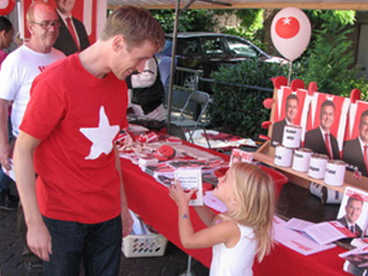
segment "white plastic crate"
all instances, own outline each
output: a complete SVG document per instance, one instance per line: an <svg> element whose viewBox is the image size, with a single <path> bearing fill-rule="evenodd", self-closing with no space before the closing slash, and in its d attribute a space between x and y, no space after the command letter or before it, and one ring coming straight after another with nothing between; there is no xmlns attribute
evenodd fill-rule
<svg viewBox="0 0 368 276"><path fill-rule="evenodd" d="M167 244L167 239L163 236L159 234L151 234L147 235L129 235L123 239L122 246L122 251L126 258L141 257L156 257L163 256L165 252Z"/></svg>

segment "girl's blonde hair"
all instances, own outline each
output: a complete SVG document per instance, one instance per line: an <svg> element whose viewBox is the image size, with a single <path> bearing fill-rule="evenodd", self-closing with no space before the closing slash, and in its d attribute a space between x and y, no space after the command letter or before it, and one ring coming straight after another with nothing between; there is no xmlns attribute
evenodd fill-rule
<svg viewBox="0 0 368 276"><path fill-rule="evenodd" d="M261 169L258 166L242 162L238 162L231 166L227 174L231 174L234 181L235 198L236 202L233 208L229 212L229 216L233 219L246 226L250 227L254 230L258 243L257 257L259 262L262 261L263 257L269 253L273 245L272 230L272 224L275 208L275 194L274 185L271 177Z"/></svg>

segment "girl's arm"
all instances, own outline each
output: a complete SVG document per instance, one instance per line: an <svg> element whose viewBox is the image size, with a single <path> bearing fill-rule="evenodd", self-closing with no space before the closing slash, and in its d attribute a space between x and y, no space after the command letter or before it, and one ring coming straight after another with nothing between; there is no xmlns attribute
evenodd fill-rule
<svg viewBox="0 0 368 276"><path fill-rule="evenodd" d="M198 215L206 226L208 227L214 225L219 217L214 211L206 206L195 206L194 208L196 211Z"/></svg>
<svg viewBox="0 0 368 276"><path fill-rule="evenodd" d="M182 243L185 248L199 248L210 247L220 243L224 243L230 247L236 244L239 239L240 235L240 230L234 222L228 221L223 222L197 232L194 231L190 218L189 212L189 208L188 203L192 195L195 191L194 189L187 193L184 192L179 183L170 187L170 195L174 200L177 204L179 208L179 214L178 218L179 222L179 230L180 238Z"/></svg>

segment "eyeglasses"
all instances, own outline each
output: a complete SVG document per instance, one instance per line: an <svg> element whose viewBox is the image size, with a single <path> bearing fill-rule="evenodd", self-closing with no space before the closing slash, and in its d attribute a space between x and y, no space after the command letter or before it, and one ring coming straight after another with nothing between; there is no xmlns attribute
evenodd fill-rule
<svg viewBox="0 0 368 276"><path fill-rule="evenodd" d="M43 21L40 23L31 21L31 23L37 24L38 25L42 27L40 28L47 30L51 28L51 26L53 26L58 29L60 27L61 23L58 21Z"/></svg>

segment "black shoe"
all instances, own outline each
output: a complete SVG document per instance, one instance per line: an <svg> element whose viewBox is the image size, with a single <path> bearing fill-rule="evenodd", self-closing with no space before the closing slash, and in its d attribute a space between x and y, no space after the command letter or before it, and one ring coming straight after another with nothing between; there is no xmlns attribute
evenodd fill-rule
<svg viewBox="0 0 368 276"><path fill-rule="evenodd" d="M18 205L19 201L19 198L10 194L6 191L2 191L4 192L0 192L0 209L5 210L11 211L13 210L17 210Z"/></svg>

